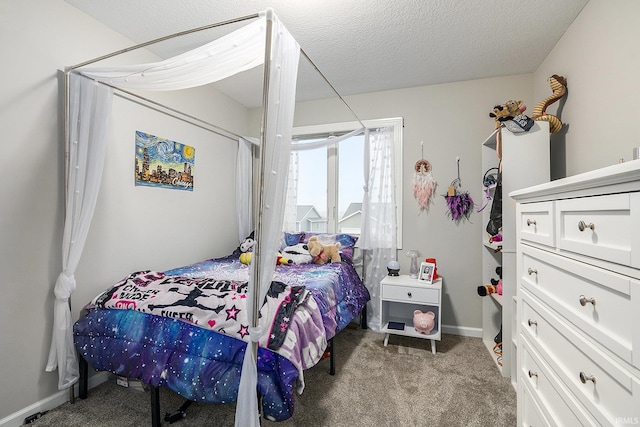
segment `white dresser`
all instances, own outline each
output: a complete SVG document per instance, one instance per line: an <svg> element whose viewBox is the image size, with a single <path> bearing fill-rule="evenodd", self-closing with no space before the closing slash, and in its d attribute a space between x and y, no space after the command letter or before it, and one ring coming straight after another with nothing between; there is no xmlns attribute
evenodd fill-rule
<svg viewBox="0 0 640 427"><path fill-rule="evenodd" d="M518 426L640 425L640 159L509 193L516 201L518 322L517 326L518 368Z"/></svg>

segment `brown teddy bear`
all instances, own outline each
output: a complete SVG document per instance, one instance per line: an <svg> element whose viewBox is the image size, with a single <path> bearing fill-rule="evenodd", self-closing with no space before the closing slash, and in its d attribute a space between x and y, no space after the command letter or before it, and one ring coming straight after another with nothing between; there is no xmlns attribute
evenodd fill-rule
<svg viewBox="0 0 640 427"><path fill-rule="evenodd" d="M341 258L339 253L340 243L338 242L328 245L321 242L317 236L312 236L307 243L307 245L309 252L313 257L313 262L317 264L324 264L330 262L341 262Z"/></svg>

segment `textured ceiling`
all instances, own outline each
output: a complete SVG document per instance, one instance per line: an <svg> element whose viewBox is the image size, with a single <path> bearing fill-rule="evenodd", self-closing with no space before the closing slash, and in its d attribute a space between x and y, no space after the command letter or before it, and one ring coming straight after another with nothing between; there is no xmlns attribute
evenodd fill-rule
<svg viewBox="0 0 640 427"><path fill-rule="evenodd" d="M65 0L70 4L138 43L197 27L255 13L271 7L301 46L342 96L395 89L534 72L589 0L264 0ZM260 105L261 80L257 73L250 73L217 86L220 90L250 107ZM223 34L220 30L208 30L203 32L169 40L148 48L161 57L166 58L203 44ZM331 97L332 91L303 58L298 88L298 101ZM225 28L224 33L239 26Z"/></svg>

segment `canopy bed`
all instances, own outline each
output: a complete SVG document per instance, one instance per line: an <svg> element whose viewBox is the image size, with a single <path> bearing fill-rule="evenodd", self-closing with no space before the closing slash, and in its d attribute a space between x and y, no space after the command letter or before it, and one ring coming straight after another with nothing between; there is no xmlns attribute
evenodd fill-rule
<svg viewBox="0 0 640 427"><path fill-rule="evenodd" d="M47 371L59 370L59 389L71 388L80 378L76 349L100 369L140 378L152 385L152 424L160 425L157 386L167 386L195 400L225 402L237 400L236 425L249 426L259 425L260 412L273 419L287 419L292 413L291 390L301 371L319 361L318 350L365 307L369 294L349 261L327 265L322 273L312 272L310 276L334 275L340 279L326 286L327 292L304 280L305 272L285 278L289 273L275 271L277 253L281 246L284 201L291 140L297 71L301 48L271 10L213 26L254 19L248 25L201 47L161 62L112 68L81 68L87 65L154 42L146 43L68 68L65 73L67 92L65 134L68 146L67 160L66 213L63 240L63 268L55 284L54 326ZM74 274L80 258L96 203L103 167L111 102L114 90L178 90L208 84L258 66L264 66L263 109L259 143L259 161L255 209L250 205L251 183L245 184L238 199L239 240L253 228L256 238L253 261L238 277L192 274L204 266L200 263L167 272L135 272L97 297L76 324L74 338L69 302L76 285ZM164 306L157 300L149 311L109 306L110 298L128 286L138 286L138 291L166 284L173 302L188 290L212 289L223 297L242 298L249 326L237 337L202 328L202 323L221 322L219 318L203 318L200 325L176 315L157 316L153 311ZM283 309L290 309L286 317L296 317L280 337L276 351L269 348L268 332ZM197 349L200 365L223 360L230 369L191 364L187 370L178 369L175 361L197 353L180 353L176 343ZM249 138L239 137L239 174L246 173L251 161ZM131 350L134 362L122 369L121 360L108 355ZM127 323L135 326L119 335L106 338L101 333ZM239 374L230 390L215 387L232 371ZM164 347L148 345L159 338L169 343ZM234 262L235 251L228 259L212 260L219 263ZM313 346L299 338L305 334L314 339ZM112 328L94 329L95 325L111 322ZM90 350L99 342L110 351ZM332 301L321 300L322 292L332 295ZM335 309L343 300L347 308ZM142 369L147 363L158 369ZM208 369L205 375L193 369ZM220 311L220 305L206 309ZM145 334L134 339L135 331ZM342 317L331 318L339 310ZM323 303L329 310L318 309ZM255 391L260 392L260 404Z"/></svg>

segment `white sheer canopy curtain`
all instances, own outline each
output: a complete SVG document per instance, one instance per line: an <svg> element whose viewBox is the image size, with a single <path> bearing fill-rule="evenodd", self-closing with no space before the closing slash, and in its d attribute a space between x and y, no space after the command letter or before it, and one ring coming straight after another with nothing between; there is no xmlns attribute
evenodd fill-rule
<svg viewBox="0 0 640 427"><path fill-rule="evenodd" d="M55 286L54 323L50 356L46 370L51 371L58 369L60 389L70 387L78 380L77 359L73 346L71 315L68 300L76 286L74 275L95 207L104 162L112 89L97 82L102 82L117 88L156 91L185 89L209 84L265 63L268 21L272 23L270 87L266 108L270 114L262 135L261 156L265 156L263 186L263 205L259 207L263 211L261 241L262 253L254 258L253 268L259 268L260 278L258 297L261 302L271 282L282 225L286 181L300 47L269 8L255 21L229 34L199 48L161 62L121 67L96 68L77 70L69 73L70 81L69 154L65 227L63 241L63 269ZM256 391L257 385L255 353L247 350L238 399L236 426L259 426ZM250 290L254 284L250 278Z"/></svg>
<svg viewBox="0 0 640 427"><path fill-rule="evenodd" d="M389 261L396 258L397 238L396 206L394 182L395 170L393 128L382 128L367 132L365 140L369 147L365 151L365 188L363 204L363 221L360 242L361 248L365 254L365 283L371 295L368 312L368 326L375 331L380 331L381 327L379 295L380 291L380 281L387 275L386 267Z"/></svg>
<svg viewBox="0 0 640 427"><path fill-rule="evenodd" d="M236 210L238 221L238 239L240 243L248 236L253 229L253 199L252 195L253 181L253 170L252 145L259 145L259 141L255 138L245 137L240 137L239 141L236 165Z"/></svg>
<svg viewBox="0 0 640 427"><path fill-rule="evenodd" d="M58 370L58 389L64 389L73 385L79 378L78 365L71 330L72 323L69 299L76 288L75 272L82 253L95 207L100 186L107 143L107 119L111 109L112 89L76 75L71 75L69 80L72 108L70 112L68 174L66 193L66 213L62 246L62 271L58 277L54 289L55 294L52 339L46 371Z"/></svg>
<svg viewBox="0 0 640 427"><path fill-rule="evenodd" d="M295 104L295 95L300 54L300 46L280 22L274 18L272 32L271 59L268 88L268 100L265 106L266 120L263 124L260 147L262 192L258 207L262 219L256 225L256 236L257 241L255 251L260 260L251 264L249 301L256 297L253 292L258 288L259 296L257 300L262 303L270 286L275 268L277 254L282 233L289 163L290 145L292 133ZM239 427L260 426L256 392L257 382L256 354L247 347L244 360L236 410L235 425ZM250 329L250 337L255 349L262 325ZM258 286L252 286L257 271L259 280ZM250 319L252 318L254 307L248 306ZM266 321L273 313L261 318Z"/></svg>
<svg viewBox="0 0 640 427"><path fill-rule="evenodd" d="M72 385L78 380L77 359L73 346L71 316L68 300L76 286L74 273L83 248L95 207L104 161L105 149L113 89L97 82L104 82L112 86L129 89L162 90L179 90L208 84L264 63L265 27L264 13L262 18L210 43L191 51L161 62L131 66L84 69L69 73L69 150L66 213L63 243L63 270L55 285L54 323L50 355L46 370L51 371L58 369L60 390ZM74 152L79 153L72 163Z"/></svg>

